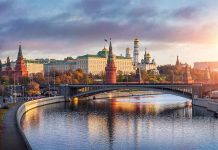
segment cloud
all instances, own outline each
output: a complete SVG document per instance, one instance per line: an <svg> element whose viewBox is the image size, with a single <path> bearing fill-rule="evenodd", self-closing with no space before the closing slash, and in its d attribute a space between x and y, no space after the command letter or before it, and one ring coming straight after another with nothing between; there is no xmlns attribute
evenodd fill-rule
<svg viewBox="0 0 218 150"><path fill-rule="evenodd" d="M2 14L6 12L12 7L13 1L12 0L10 0L6 1L0 2L0 15L4 15Z"/></svg>
<svg viewBox="0 0 218 150"><path fill-rule="evenodd" d="M175 17L177 19L196 19L197 16L198 18L198 13L200 12L200 8L195 6L196 7L190 6L186 6L188 7L183 7L176 10L172 13L172 17Z"/></svg>
<svg viewBox="0 0 218 150"><path fill-rule="evenodd" d="M206 13L202 18L201 13L201 7L196 3L190 4L187 0L186 5L181 6L171 2L160 5L160 1L156 0L151 2L146 1L116 0L112 2L108 0L88 0L74 1L72 5L61 5L61 10L54 6L60 6L60 1L54 1L53 5L44 1L35 2L42 4L35 8L31 2L31 7L28 7L29 1L23 0L22 2L10 1L0 2L0 17L5 18L0 24L0 57L5 56L6 55L5 51L17 51L17 45L21 40L28 53L39 51L39 54L49 55L52 51L57 54L74 55L81 55L81 49L84 53L94 53L103 47L104 44L103 39L111 37L115 46L115 49L121 49L125 50L126 45L121 45L124 43L128 43L132 44L132 40L137 36L143 42L152 48L158 51L176 48L179 44L206 44L215 42L214 37L216 37L218 29L217 23L208 18ZM204 22L195 21L199 18L204 19ZM54 7L55 8L47 11L48 4L50 8ZM29 12L27 13L19 13L21 12Z"/></svg>

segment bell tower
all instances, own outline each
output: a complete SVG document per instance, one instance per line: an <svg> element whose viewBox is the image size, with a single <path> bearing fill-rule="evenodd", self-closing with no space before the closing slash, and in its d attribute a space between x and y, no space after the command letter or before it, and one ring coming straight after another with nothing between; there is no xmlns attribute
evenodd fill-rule
<svg viewBox="0 0 218 150"><path fill-rule="evenodd" d="M134 65L137 66L139 62L139 40L140 39L136 38L134 40L134 46L133 59Z"/></svg>

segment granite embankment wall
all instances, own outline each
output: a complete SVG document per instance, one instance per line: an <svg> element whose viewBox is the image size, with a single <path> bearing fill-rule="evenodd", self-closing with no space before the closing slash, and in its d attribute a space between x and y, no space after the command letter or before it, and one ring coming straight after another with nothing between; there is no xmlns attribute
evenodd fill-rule
<svg viewBox="0 0 218 150"><path fill-rule="evenodd" d="M199 98L195 98L194 100L193 98L192 104L198 106L203 107L210 111L217 113L218 113L218 101L211 99L205 99Z"/></svg>
<svg viewBox="0 0 218 150"><path fill-rule="evenodd" d="M24 114L28 111L37 107L40 107L41 106L55 103L64 102L65 100L63 96L58 96L56 97L52 97L40 99L29 101L22 104L18 109L16 115L16 119L19 131L23 138L29 150L30 148L31 150L31 147L23 131L22 132L21 124L21 120Z"/></svg>

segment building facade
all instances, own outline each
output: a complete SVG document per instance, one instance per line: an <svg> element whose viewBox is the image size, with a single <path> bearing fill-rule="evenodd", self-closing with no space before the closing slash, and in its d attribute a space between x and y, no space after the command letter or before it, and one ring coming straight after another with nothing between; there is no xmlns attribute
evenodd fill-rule
<svg viewBox="0 0 218 150"><path fill-rule="evenodd" d="M28 75L31 76L34 74L40 73L40 74L44 75L44 64L39 62L35 60L25 60L25 63L27 67Z"/></svg>
<svg viewBox="0 0 218 150"><path fill-rule="evenodd" d="M53 71L56 71L61 73L69 71L72 71L76 70L76 61L69 61L59 60L55 60L57 61L53 61L49 63L45 63L44 66L44 73L47 74L48 74Z"/></svg>
<svg viewBox="0 0 218 150"><path fill-rule="evenodd" d="M107 48L104 47L103 50L99 51L96 55L91 55L89 54L77 57L76 62L76 66L77 70L78 68L82 69L85 73L100 74L105 73L105 68L107 64L107 60L109 52ZM131 57L115 56L114 55L114 60L117 71L121 71L125 74L128 74L135 71L134 70L132 59Z"/></svg>

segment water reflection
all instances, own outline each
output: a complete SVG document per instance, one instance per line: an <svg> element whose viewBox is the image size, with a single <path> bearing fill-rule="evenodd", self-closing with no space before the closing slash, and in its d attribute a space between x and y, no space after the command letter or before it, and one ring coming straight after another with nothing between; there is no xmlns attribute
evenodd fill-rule
<svg viewBox="0 0 218 150"><path fill-rule="evenodd" d="M190 103L186 103L187 99L182 99L172 95L165 95L165 104L162 98L161 102L157 100L158 96L148 97L144 97L120 98L107 100L85 101L81 101L77 100L70 103L63 103L50 105L41 107L28 112L23 119L22 127L33 149L61 149L59 150L66 149L215 149L218 144L218 124L217 120L212 117L199 116L198 111L194 111L190 105ZM172 102L173 98L176 102Z"/></svg>

